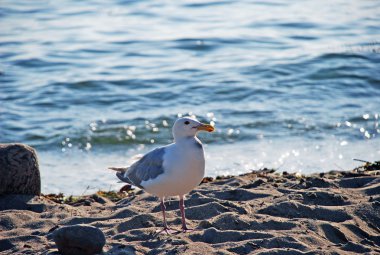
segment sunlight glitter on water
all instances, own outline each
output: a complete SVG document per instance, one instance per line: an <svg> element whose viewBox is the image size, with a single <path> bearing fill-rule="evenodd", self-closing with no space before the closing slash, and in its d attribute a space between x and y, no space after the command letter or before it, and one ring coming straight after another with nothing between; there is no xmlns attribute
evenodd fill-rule
<svg viewBox="0 0 380 255"><path fill-rule="evenodd" d="M379 71L380 3L372 0L352 1L226 1L222 2L160 1L36 1L2 0L0 7L0 142L23 142L35 147L43 158L41 162L45 181L53 181L47 187L54 187L66 175L84 185L91 183L88 179L80 182L82 157L86 159L83 165L99 187L106 187L110 177L95 168L109 163L125 163L129 156L172 142L171 127L177 117L191 115L216 127L214 134L199 134L209 153L208 175L234 174L262 167L273 167L290 171L318 171L353 167L352 156L374 161L378 157L380 78ZM92 173L100 174L99 180Z"/></svg>

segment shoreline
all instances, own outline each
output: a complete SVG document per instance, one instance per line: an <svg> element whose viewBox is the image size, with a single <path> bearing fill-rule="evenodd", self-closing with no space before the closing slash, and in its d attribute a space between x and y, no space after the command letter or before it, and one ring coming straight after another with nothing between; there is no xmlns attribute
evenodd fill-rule
<svg viewBox="0 0 380 255"><path fill-rule="evenodd" d="M377 165L367 165L351 171L333 171L303 176L286 172L278 173L269 168L240 175L215 178L205 178L202 184L189 194L185 202L188 224L197 230L190 233L164 234L156 235L156 231L162 228L162 220L158 200L142 191L126 187L124 193L100 191L95 194L70 198L57 194L50 194L38 196L0 196L0 240L0 254L58 254L57 247L52 238L52 233L60 227L85 224L98 228L104 233L106 241L102 254L158 254L162 253L179 254L355 254L375 254L380 252L380 171ZM180 217L177 199L169 199L166 204L168 225L176 229L180 228ZM4 208L18 205L17 209Z"/></svg>
<svg viewBox="0 0 380 255"><path fill-rule="evenodd" d="M376 141L356 142L343 146L339 145L340 141L331 141L330 144L308 141L301 137L284 141L270 142L264 139L256 142L220 143L205 144L206 158L206 175L214 177L221 175L236 175L250 172L253 169L259 169L265 167L279 169L278 171L299 172L303 174L310 174L334 169L339 170L353 169L361 164L351 159L356 157L372 161L378 160L380 155ZM145 145L144 149L128 151L128 147L106 148L102 150L94 145L90 151L81 152L73 147L64 153L54 149L46 151L38 150L43 193L58 193L62 192L66 195L81 195L85 190L86 194L91 194L101 190L117 189L122 186L117 183L118 179L107 168L111 166L127 166L131 164L130 159L137 154L144 154L152 149L163 144L154 144L152 145ZM335 145L340 147L338 151L334 149ZM337 157L342 153L343 159ZM309 148L306 152L304 148ZM314 148L318 145L318 149Z"/></svg>

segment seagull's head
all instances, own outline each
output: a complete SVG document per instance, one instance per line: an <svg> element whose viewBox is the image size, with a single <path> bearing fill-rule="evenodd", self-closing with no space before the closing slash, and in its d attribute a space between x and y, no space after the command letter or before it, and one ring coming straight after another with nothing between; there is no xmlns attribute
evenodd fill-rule
<svg viewBox="0 0 380 255"><path fill-rule="evenodd" d="M184 117L182 118L177 119L173 126L172 130L175 141L176 140L187 137L193 137L198 133L196 132L202 131L213 132L215 128L211 125L202 123L195 119L190 117Z"/></svg>

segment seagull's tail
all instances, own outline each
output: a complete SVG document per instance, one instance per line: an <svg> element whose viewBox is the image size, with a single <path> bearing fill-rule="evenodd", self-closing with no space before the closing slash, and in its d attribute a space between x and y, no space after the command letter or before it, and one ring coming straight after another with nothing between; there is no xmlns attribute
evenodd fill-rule
<svg viewBox="0 0 380 255"><path fill-rule="evenodd" d="M116 175L121 181L128 183L132 185L134 185L127 176L126 173L129 168L130 167L109 167L108 169L112 170L117 172Z"/></svg>
<svg viewBox="0 0 380 255"><path fill-rule="evenodd" d="M124 173L130 168L128 167L108 167L109 170L111 170Z"/></svg>

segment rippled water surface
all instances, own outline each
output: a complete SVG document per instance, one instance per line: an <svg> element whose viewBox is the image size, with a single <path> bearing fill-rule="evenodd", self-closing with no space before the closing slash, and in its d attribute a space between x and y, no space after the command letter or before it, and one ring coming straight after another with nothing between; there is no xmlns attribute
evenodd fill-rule
<svg viewBox="0 0 380 255"><path fill-rule="evenodd" d="M170 128L177 116L193 114L203 121L214 121L218 131L214 134L201 134L200 138L207 144L207 175L237 174L265 166L283 170L307 173L335 169L351 168L359 164L351 159L378 160L380 156L379 124L380 102L380 2L371 0L351 1L80 1L34 1L2 0L0 6L0 142L24 142L38 149L43 181L43 192L64 192L68 194L79 194L101 189L114 189L119 187L113 174L104 170L109 165L118 166L127 164L131 156L172 141Z"/></svg>

